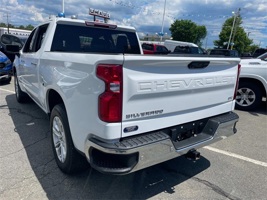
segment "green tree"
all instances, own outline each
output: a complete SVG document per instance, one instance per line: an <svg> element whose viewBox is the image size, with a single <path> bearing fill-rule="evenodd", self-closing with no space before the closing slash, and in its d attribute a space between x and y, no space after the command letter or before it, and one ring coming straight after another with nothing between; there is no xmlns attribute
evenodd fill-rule
<svg viewBox="0 0 267 200"><path fill-rule="evenodd" d="M202 45L201 40L202 40L206 37L207 33L207 30L205 26L198 26L197 24L190 20L175 20L175 21L171 26L169 30L171 31L172 36L173 40L188 42L191 42L197 44L201 46Z"/></svg>
<svg viewBox="0 0 267 200"><path fill-rule="evenodd" d="M9 28L15 28L15 26L11 24L9 24Z"/></svg>
<svg viewBox="0 0 267 200"><path fill-rule="evenodd" d="M253 44L245 48L245 52L248 52L253 53L256 49L260 48L260 46L255 44Z"/></svg>
<svg viewBox="0 0 267 200"><path fill-rule="evenodd" d="M26 28L22 25L21 25L17 28L20 29L24 29Z"/></svg>
<svg viewBox="0 0 267 200"><path fill-rule="evenodd" d="M241 16L237 16L235 22L234 29L233 27L232 37L230 43L233 43L233 46L229 45L229 49L230 47L234 49L235 49L240 53L247 52L250 48L250 46L253 42L253 40L248 37L246 32L245 32L243 27L241 27L242 21L242 20ZM219 35L219 40L215 40L213 44L219 48L227 48L234 20L234 17L230 17L232 18L228 18L224 23L221 31Z"/></svg>
<svg viewBox="0 0 267 200"><path fill-rule="evenodd" d="M5 23L0 23L0 27L7 27Z"/></svg>
<svg viewBox="0 0 267 200"><path fill-rule="evenodd" d="M31 25L31 24L28 25L24 28L27 30L33 30L34 28L35 27Z"/></svg>

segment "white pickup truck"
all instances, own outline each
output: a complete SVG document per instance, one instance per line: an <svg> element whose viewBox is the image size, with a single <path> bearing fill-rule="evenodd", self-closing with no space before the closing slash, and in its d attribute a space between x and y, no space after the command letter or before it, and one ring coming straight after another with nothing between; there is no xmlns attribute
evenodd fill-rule
<svg viewBox="0 0 267 200"><path fill-rule="evenodd" d="M73 19L57 18L40 25L33 30L22 50L18 51L14 45L7 48L17 54L13 67L17 102L27 101L26 96L30 96L50 117L50 126L53 150L57 164L64 173L71 173L78 169L84 155L92 167L100 172L110 174L127 174L171 159L187 153L196 159L199 155L195 150L223 139L236 133L236 124L239 117L233 112L238 79L238 71L240 67L238 58L193 57L180 55L170 56L147 56L143 54L135 28Z"/></svg>
<svg viewBox="0 0 267 200"><path fill-rule="evenodd" d="M239 86L237 91L236 100L236 107L237 109L246 110L251 111L249 110L254 110L260 106L262 102L263 98L267 98L267 53L266 53L256 58L258 59L242 59L240 63L242 67L241 68L239 82Z"/></svg>

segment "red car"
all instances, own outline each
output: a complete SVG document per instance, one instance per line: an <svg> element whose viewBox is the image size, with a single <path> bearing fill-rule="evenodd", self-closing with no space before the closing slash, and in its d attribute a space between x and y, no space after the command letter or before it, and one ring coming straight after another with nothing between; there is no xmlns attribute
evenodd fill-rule
<svg viewBox="0 0 267 200"><path fill-rule="evenodd" d="M157 44L147 43L143 43L142 45L143 53L146 54L167 54L171 52L163 45Z"/></svg>

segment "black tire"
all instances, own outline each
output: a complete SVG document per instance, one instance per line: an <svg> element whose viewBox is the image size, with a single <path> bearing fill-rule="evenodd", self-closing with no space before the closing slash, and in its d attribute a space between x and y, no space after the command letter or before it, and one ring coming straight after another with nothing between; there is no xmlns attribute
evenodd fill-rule
<svg viewBox="0 0 267 200"><path fill-rule="evenodd" d="M89 167L89 163L87 162L85 157L78 153L74 146L71 135L67 116L65 108L63 104L58 104L53 108L50 119L50 126L52 146L53 151L56 162L61 171L67 174L71 174L86 169L84 168Z"/></svg>
<svg viewBox="0 0 267 200"><path fill-rule="evenodd" d="M261 103L262 101L262 92L257 84L249 82L240 82L239 85L236 98L236 109L249 111L252 110L256 109Z"/></svg>
<svg viewBox="0 0 267 200"><path fill-rule="evenodd" d="M14 81L15 91L17 102L22 103L24 103L28 101L28 95L24 92L22 91L19 85L18 79L16 73L14 75Z"/></svg>

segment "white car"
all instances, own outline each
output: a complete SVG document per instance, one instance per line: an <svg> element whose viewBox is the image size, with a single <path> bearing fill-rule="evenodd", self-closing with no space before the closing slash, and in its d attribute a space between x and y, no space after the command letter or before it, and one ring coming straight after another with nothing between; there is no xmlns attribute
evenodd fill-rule
<svg viewBox="0 0 267 200"><path fill-rule="evenodd" d="M257 108L261 103L262 102L262 98L265 97L266 99L267 87L267 53L266 53L256 58L258 59L242 59L240 63L241 65L241 69L239 83L236 100L236 108L242 110L253 110Z"/></svg>

